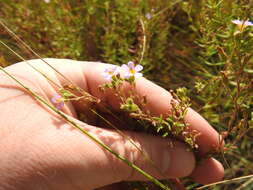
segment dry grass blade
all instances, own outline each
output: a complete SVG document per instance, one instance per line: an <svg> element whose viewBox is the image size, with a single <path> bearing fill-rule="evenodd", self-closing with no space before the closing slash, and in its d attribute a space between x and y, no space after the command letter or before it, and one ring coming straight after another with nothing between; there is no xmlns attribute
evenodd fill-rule
<svg viewBox="0 0 253 190"><path fill-rule="evenodd" d="M207 185L201 186L203 187L196 188L196 190L199 190L207 188L218 185L223 184L227 184L235 182L242 180L249 179L249 178L253 178L253 175L248 175L246 176L235 178L228 180L224 180L219 182L213 183Z"/></svg>
<svg viewBox="0 0 253 190"><path fill-rule="evenodd" d="M9 77L22 87L30 94L43 104L59 115L67 122L75 128L82 132L83 134L87 136L91 139L96 143L111 153L119 159L137 171L151 181L162 189L166 190L170 190L170 188L169 188L163 184L158 180L149 174L144 171L136 165L129 161L127 159L115 152L109 147L101 141L88 132L86 131L67 115L54 107L54 106L51 105L45 100L35 92L27 86L25 85L17 79L13 75L8 72L2 67L0 65L0 70L2 71Z"/></svg>

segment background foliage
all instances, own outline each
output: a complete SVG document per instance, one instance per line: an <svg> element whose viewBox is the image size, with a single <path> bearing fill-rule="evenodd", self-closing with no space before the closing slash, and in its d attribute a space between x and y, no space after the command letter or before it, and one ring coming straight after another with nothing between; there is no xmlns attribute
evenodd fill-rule
<svg viewBox="0 0 253 190"><path fill-rule="evenodd" d="M175 89L183 86L187 88L192 101L192 107L205 117L216 129L227 136L226 141L228 149L224 156L218 156L220 161L224 163L226 168L226 179L252 174L253 168L252 145L253 109L253 61L252 57L253 37L252 27L248 27L243 31L237 34L238 27L230 21L234 19L251 20L253 15L252 11L253 1L249 0L176 0L171 1L161 0L54 0L47 2L42 0L38 1L28 0L0 0L0 16L3 21L38 53L43 57L67 58L80 60L108 62L114 64L121 64L132 60L139 61L142 54L143 45L146 40L144 56L141 64L144 65L146 77L167 89ZM0 39L29 60L35 56L19 48L17 42L9 36L2 27L0 33ZM253 189L253 184L249 180L212 187L214 189ZM0 62L6 66L21 61L2 46L0 46ZM195 188L197 184L190 184L189 189Z"/></svg>

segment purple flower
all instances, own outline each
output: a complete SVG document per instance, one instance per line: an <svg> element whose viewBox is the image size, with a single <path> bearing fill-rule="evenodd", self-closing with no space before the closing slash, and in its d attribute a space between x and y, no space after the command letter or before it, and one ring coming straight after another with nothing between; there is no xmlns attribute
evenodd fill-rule
<svg viewBox="0 0 253 190"><path fill-rule="evenodd" d="M152 17L151 13L146 13L145 15L146 19L150 20Z"/></svg>
<svg viewBox="0 0 253 190"><path fill-rule="evenodd" d="M232 20L231 22L237 25L240 31L242 31L248 26L253 26L253 23L247 20L244 20L244 21L236 19L237 20Z"/></svg>
<svg viewBox="0 0 253 190"><path fill-rule="evenodd" d="M109 80L114 76L115 76L119 74L119 67L117 66L112 66L110 67L105 69L103 73L102 72L102 76L107 80Z"/></svg>
<svg viewBox="0 0 253 190"><path fill-rule="evenodd" d="M142 66L139 64L135 66L134 62L130 61L129 61L127 65L125 64L124 64L120 67L125 71L124 76L127 79L131 78L129 77L133 77L137 78L142 77L142 73L138 73L142 70L143 70L143 66Z"/></svg>
<svg viewBox="0 0 253 190"><path fill-rule="evenodd" d="M51 102L55 105L58 110L59 108L59 110L63 108L64 104L64 99L61 95L57 94L56 94L51 98Z"/></svg>

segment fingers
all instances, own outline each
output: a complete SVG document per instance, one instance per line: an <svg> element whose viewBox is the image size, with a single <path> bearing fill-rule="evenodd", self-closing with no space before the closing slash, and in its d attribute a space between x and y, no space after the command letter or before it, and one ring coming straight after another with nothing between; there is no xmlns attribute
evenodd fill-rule
<svg viewBox="0 0 253 190"><path fill-rule="evenodd" d="M141 96L146 96L148 101L147 108L150 111L154 114L159 115L161 114L166 115L169 113L170 107L170 102L172 98L171 94L166 90L143 78L137 79L136 89L136 93ZM200 134L197 138L197 143L199 146L199 151L202 155L219 147L222 147L223 143L221 142L219 134L212 128L206 120L193 110L189 109L187 114L184 120L189 124L191 129L197 130ZM193 178L200 183L206 183L218 181L222 179L224 174L224 170L221 164L217 161L210 159L209 161L205 161L199 166L197 166L196 171L193 172ZM105 67L109 66L105 64L97 64L94 70L87 72L84 71L86 75L86 79L91 93L95 96L102 98L105 96L108 103L113 107L117 109L119 107L119 103L118 99L113 96L113 94L109 93L105 95L98 91L96 87L107 82L107 81L100 77L99 73L102 73ZM129 90L129 86L125 86L125 91ZM202 175L206 172L210 172L209 175Z"/></svg>
<svg viewBox="0 0 253 190"><path fill-rule="evenodd" d="M85 126L85 129L94 136L99 139L117 153L136 165L149 174L159 179L177 178L187 176L192 172L195 166L195 161L193 153L189 151L183 143L170 141L170 140L152 136L146 134L142 134L130 132L125 132L123 133L135 142L133 143L128 139L111 130L89 126ZM75 133L74 137L72 132L70 140L67 136L63 137L70 144L68 145L71 150L71 154L67 156L74 157L70 160L76 160L77 157L80 162L78 164L83 171L79 171L79 173L83 173L84 176L80 176L81 179L85 179L85 185L88 181L90 187L99 187L97 181L102 186L122 181L149 180L138 172L89 139L85 139L83 135ZM57 154L61 156L61 152Z"/></svg>
<svg viewBox="0 0 253 190"><path fill-rule="evenodd" d="M219 147L221 148L223 144L221 141L221 137L220 136L214 128L212 128L208 122L200 115L192 109L189 109L185 119L186 122L189 123L191 128L198 131L200 135L197 138L197 143L199 146L200 154L202 155L210 151L218 149Z"/></svg>
<svg viewBox="0 0 253 190"><path fill-rule="evenodd" d="M212 183L218 181L222 179L224 175L224 169L222 165L216 160L212 158L209 158L209 159L202 161L195 169L191 176L197 183L203 184L207 184Z"/></svg>
<svg viewBox="0 0 253 190"><path fill-rule="evenodd" d="M99 85L109 82L101 76L106 67L111 66L107 64L91 62L80 62L71 60L57 59L46 59L47 62L51 64L65 76L79 86L93 95L99 98L108 102L108 104L116 109L119 108L120 101L116 98L112 92L103 93L98 89ZM168 114L170 109L170 102L172 98L171 94L167 91L144 78L137 79L136 89L135 90L138 95L147 97L147 104L146 108L154 114L157 115L163 114L164 115ZM203 154L212 150L220 146L220 141L218 133L210 126L206 120L193 110L189 109L188 113L185 119L187 123L189 123L191 128L201 132L197 139L198 144L200 153ZM63 85L67 81L60 76L56 79L57 74L40 60L32 60L30 62L45 73L47 73L48 77L55 81L59 80ZM52 89L49 89L48 85L39 85L44 89L48 88L47 92L51 92L50 96L54 95L53 94ZM78 104L74 104L75 109L85 111L85 108L83 108ZM125 85L123 90L127 91L129 90L129 86ZM40 74L34 76L34 79L38 80L37 79ZM19 71L22 72L24 67L20 67ZM32 69L30 67L29 71L30 75L32 73ZM70 112L74 114L74 109Z"/></svg>
<svg viewBox="0 0 253 190"><path fill-rule="evenodd" d="M86 79L80 76L76 75L71 79L81 87L88 90L91 94L99 98L108 102L108 104L118 110L119 104L119 100L111 93L103 93L98 89L99 85L104 84L109 81L104 79L101 75L106 67L110 66L109 64L95 63L87 63L79 62L79 64L71 63L72 70L78 70L79 73L84 73ZM165 115L169 113L170 107L170 102L172 98L171 94L167 91L151 82L143 78L137 79L136 89L136 93L141 96L147 96L148 103L146 108L154 114L158 115L162 114ZM199 146L200 153L204 154L220 146L220 139L218 133L210 126L206 120L193 110L189 109L187 114L185 118L186 122L189 123L191 128L197 130L200 134L197 139L197 142ZM218 181L222 178L224 174L223 169L220 163L216 161L217 162L205 162L201 164L203 165L197 167L197 173L199 171L204 172L204 170L209 171L207 170L213 169L209 176L195 174L195 172L193 173L194 179L201 183L212 182ZM129 86L124 86L125 90L129 90ZM74 64L77 68L73 68ZM70 75L73 76L73 73Z"/></svg>
<svg viewBox="0 0 253 190"><path fill-rule="evenodd" d="M170 93L164 89L145 79L145 78L141 78L137 80L135 92L139 95L147 97L147 109L156 115L161 115L159 114L167 115L171 109L170 104L172 97ZM185 119L187 123L189 123L191 128L196 130L201 133L197 139L197 143L199 144L199 149L202 154L214 149L214 147L218 147L220 143L219 140L219 136L217 132L210 126L206 120L193 110L189 109ZM108 64L103 64L89 63L83 65L83 68L89 88L91 94L107 101L111 106L115 108L115 109L119 107L119 100L111 93L103 93L99 91L98 86L107 82L101 75L105 68L109 66ZM129 86L125 85L125 91L129 91ZM93 66L92 70L88 69Z"/></svg>
<svg viewBox="0 0 253 190"><path fill-rule="evenodd" d="M134 133L130 132L124 132L130 139L134 141L134 145L128 140L113 131L95 128L90 130L94 134L106 144L110 146L110 148L124 157L128 160L136 165L149 174L159 179L181 178L190 175L196 183L206 184L218 181L222 179L224 174L224 168L218 161L212 158L203 161L198 165L196 166L194 155L183 143L163 139L145 134ZM106 176L102 175L98 177L108 180L108 184L114 183L120 181L127 181L146 180L148 179L109 153L106 157L97 155L97 156L103 159L99 165L101 167L96 171L101 174L105 174ZM138 145L138 149L134 147ZM95 132L100 129L100 132ZM108 176L113 177L108 179Z"/></svg>
<svg viewBox="0 0 253 190"><path fill-rule="evenodd" d="M117 109L119 105L118 99L111 93L103 93L98 89L99 85L103 84L107 82L101 75L104 70L109 64L88 63L65 60L51 59L46 61L51 63L64 75L72 80L75 84L88 91L93 95L103 100L107 101L109 105ZM143 78L139 78L137 81L135 92L141 96L147 96L148 103L146 108L152 112L152 113L157 115L161 114L165 115L169 113L170 108L171 94L167 91L151 82ZM219 138L218 134L208 123L208 122L197 113L190 108L185 119L189 123L191 128L200 132L200 136L196 139L199 146L200 152L203 154L211 150L219 145ZM185 163L189 166L195 165L192 163L188 163L181 159L192 157L189 155L187 156L184 150L186 148L181 144L176 143L175 148L170 150L171 160L173 160L173 155L182 155L184 156L179 156L175 162ZM210 176L204 178L203 176L193 173L194 179L201 182L209 181L213 180L220 179L223 174L222 169L218 169L216 168L221 168L219 163L213 162L214 171L217 172L217 178ZM169 169L170 172L165 175L169 176L183 176L192 169L180 164L171 164L175 166ZM142 147L158 147L163 143L168 144L168 140L161 143L160 141L149 139L147 145ZM205 169L212 168L209 162L205 162L199 171L204 171ZM159 155L159 163L161 163L161 154L156 153L159 148L154 148L153 155ZM43 66L41 70L48 71L49 68ZM155 171L151 171L157 176L161 177L161 173L155 173ZM127 85L123 87L126 91L130 89ZM134 173L130 179L136 178ZM51 75L50 77L55 75L50 73L46 72ZM145 161L141 161L140 164L145 163ZM64 83L62 78L60 83ZM74 108L78 108L78 103ZM151 158L156 160L155 156ZM41 62L39 59L37 62ZM122 172L120 173L124 174L126 173ZM216 173L213 173L214 177ZM123 180L126 177L122 177ZM128 156L126 156L126 157L133 158ZM138 159L136 159L138 163Z"/></svg>
<svg viewBox="0 0 253 190"><path fill-rule="evenodd" d="M77 85L97 97L108 102L108 104L116 109L119 108L120 101L116 98L112 92L104 93L98 89L99 85L109 82L101 76L106 67L111 66L107 64L91 62L80 62L71 60L61 59L44 59L52 65L65 76L72 81ZM154 114L158 115L162 114L165 115L169 113L170 107L170 102L172 98L171 94L167 91L144 78L137 79L136 89L135 90L138 95L142 96L146 96L148 103L146 108ZM193 110L189 109L185 119L187 123L189 123L191 128L201 132L197 139L197 142L199 146L199 150L202 155L220 146L220 141L218 133L210 126L206 120ZM56 78L57 74L45 64L40 60L31 60L33 61L28 61L45 73L54 81L60 81L61 84L66 84L66 80L59 76ZM29 72L29 75L33 74L33 79L38 80L39 76L41 81L46 81L39 73L35 75L33 69L17 64L13 66L18 68L19 74L23 72ZM47 89L46 91L52 98L53 92L52 87L50 88L45 82L42 84L40 84L40 88ZM78 104L74 104L75 109L86 111ZM124 87L125 91L129 91L129 86L125 85ZM73 109L71 109L70 113L75 114ZM29 68L27 71L23 68Z"/></svg>

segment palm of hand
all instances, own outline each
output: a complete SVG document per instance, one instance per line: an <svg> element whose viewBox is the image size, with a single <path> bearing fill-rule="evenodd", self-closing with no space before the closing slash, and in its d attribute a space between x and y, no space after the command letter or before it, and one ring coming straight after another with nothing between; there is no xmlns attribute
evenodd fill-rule
<svg viewBox="0 0 253 190"><path fill-rule="evenodd" d="M107 152L86 136L75 130L68 124L54 113L34 99L23 90L14 82L2 74L0 92L2 95L0 99L0 105L1 115L0 126L4 126L0 132L2 137L0 146L0 150L4 150L5 154L1 157L5 164L0 169L0 173L9 173L1 178L9 182L10 186L14 186L18 189L38 189L43 187L46 189L74 189L78 188L91 189L99 187L124 180L143 180L144 178ZM109 101L109 105L116 108L118 104L117 100L110 95L101 94L98 89L98 85L105 81L98 75L103 70L105 65L93 63L91 71L91 64L86 64L69 60L47 60L75 84L99 98ZM133 147L122 137L113 130L102 129L77 121L86 130L103 141L119 153L140 165L155 176L160 178L164 177L151 166L147 166L137 151L132 151ZM52 96L57 93L57 88L49 82L40 74L24 63L20 63L7 69L25 83L32 89L49 101ZM175 150L171 150L171 154L184 155L181 161L173 162L173 155L171 159L173 164L165 176L177 177L189 175L193 169L195 162L192 153L184 151L184 147L180 142ZM206 152L210 150L212 146L218 143L218 136L214 130L209 126L200 128L202 124L206 125L205 121L197 118L201 116L194 115L187 119L194 125L198 119L199 124L194 126L204 133L203 139L208 139L204 144L200 138L199 142L202 152ZM222 166L215 161L210 161L210 163L196 171L195 177L197 181L214 181L221 178L223 174ZM149 92L156 88L161 99L171 99L169 93L143 79L140 86L138 93L150 94ZM49 78L60 85L64 85L65 81L51 69L43 64L39 64L37 59L34 63L40 70L46 73ZM63 111L75 120L77 112L84 112L87 108L77 103L75 104L68 103L64 106ZM151 154L153 150L150 148L150 144L144 144L154 138L146 135L140 137L130 132L127 132L145 151ZM155 103L152 102L156 94L150 95L150 108L155 113L164 112L165 108L161 108L159 101ZM203 179L199 176L198 172L211 166L216 177L211 175ZM163 139L156 140L158 144L166 144ZM186 164L180 167L186 159ZM155 160L159 160L159 154L158 158L151 158ZM14 177L19 180L13 180Z"/></svg>

